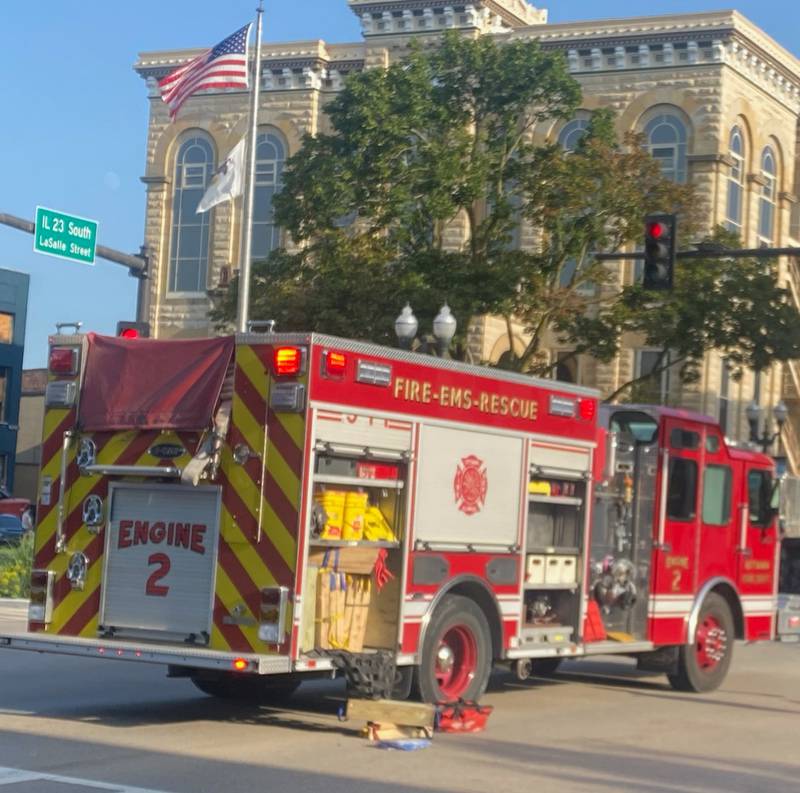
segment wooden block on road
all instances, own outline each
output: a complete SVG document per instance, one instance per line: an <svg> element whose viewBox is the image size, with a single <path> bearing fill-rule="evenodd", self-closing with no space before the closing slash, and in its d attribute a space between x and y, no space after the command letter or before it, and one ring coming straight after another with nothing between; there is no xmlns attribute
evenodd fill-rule
<svg viewBox="0 0 800 793"><path fill-rule="evenodd" d="M349 699L347 707L347 717L351 719L359 719L387 726L394 725L411 727L432 728L434 723L435 709L433 705L422 703L386 700Z"/></svg>

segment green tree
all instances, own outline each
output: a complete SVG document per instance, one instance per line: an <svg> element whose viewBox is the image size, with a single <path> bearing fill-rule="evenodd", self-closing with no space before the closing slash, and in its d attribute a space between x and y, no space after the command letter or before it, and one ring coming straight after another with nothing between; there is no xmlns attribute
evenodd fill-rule
<svg viewBox="0 0 800 793"><path fill-rule="evenodd" d="M533 128L545 120L571 117L580 97L579 85L568 75L562 56L543 52L534 42L513 42L500 46L488 38L469 40L454 34L445 36L441 47L426 53L417 47L405 61L354 75L327 109L332 132L305 138L301 150L287 162L284 190L276 200L277 218L300 248L297 252L280 251L254 268L252 316L274 318L283 329L317 329L391 343L393 322L405 300L411 301L423 324L432 318L446 298L464 329L468 316L504 310L529 264L527 255L510 248L521 200L520 168L540 152L528 142ZM235 311L235 285L222 300L214 316L219 322L231 321ZM446 244L446 232L458 223L465 241L457 250Z"/></svg>

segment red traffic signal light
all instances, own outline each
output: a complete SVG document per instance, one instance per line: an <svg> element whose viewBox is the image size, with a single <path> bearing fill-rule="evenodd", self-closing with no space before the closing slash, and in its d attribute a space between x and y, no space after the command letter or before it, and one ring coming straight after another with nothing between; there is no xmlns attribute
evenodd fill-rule
<svg viewBox="0 0 800 793"><path fill-rule="evenodd" d="M669 214L648 215L645 219L644 259L644 270L643 285L646 290L659 291L672 289L675 257L676 233L676 216Z"/></svg>
<svg viewBox="0 0 800 793"><path fill-rule="evenodd" d="M135 339L148 338L150 334L149 323L143 322L117 322L116 335L121 338L130 339Z"/></svg>

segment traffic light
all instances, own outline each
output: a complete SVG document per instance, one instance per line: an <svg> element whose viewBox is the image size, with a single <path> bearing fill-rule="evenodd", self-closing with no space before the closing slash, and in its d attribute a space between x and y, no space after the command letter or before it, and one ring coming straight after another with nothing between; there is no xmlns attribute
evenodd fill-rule
<svg viewBox="0 0 800 793"><path fill-rule="evenodd" d="M672 288L675 257L676 215L664 213L649 215L645 219L644 268L643 285L645 289L655 291L668 290Z"/></svg>
<svg viewBox="0 0 800 793"><path fill-rule="evenodd" d="M149 338L150 332L149 323L143 322L126 322L122 321L117 323L116 336L128 339Z"/></svg>

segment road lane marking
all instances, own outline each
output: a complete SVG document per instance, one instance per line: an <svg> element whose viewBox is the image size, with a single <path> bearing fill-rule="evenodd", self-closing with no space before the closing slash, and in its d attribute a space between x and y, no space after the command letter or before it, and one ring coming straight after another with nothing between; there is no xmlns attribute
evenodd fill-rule
<svg viewBox="0 0 800 793"><path fill-rule="evenodd" d="M75 786L81 786L111 793L167 793L167 791L142 788L114 783L105 783L92 780L55 775L34 771L4 767L0 767L0 786L43 781Z"/></svg>

